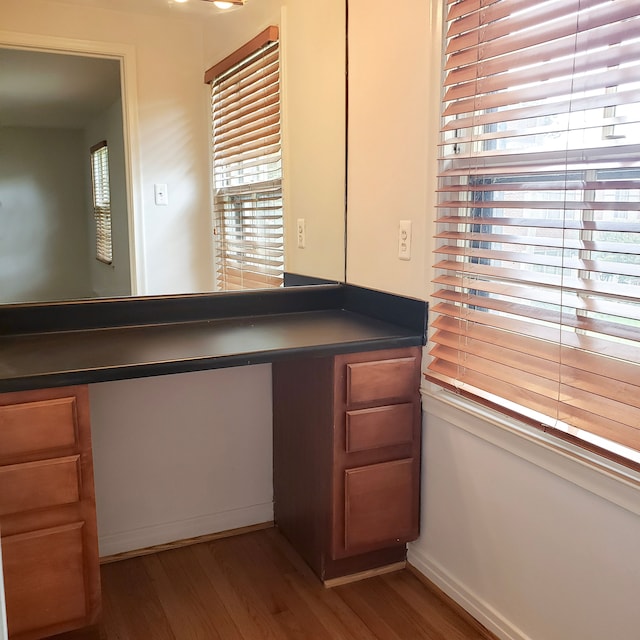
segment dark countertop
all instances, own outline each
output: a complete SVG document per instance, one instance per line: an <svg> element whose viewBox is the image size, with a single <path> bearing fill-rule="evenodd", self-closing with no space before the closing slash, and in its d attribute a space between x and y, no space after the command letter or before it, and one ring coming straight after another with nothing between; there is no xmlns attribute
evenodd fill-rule
<svg viewBox="0 0 640 640"><path fill-rule="evenodd" d="M0 334L0 392L89 383L268 362L303 355L324 355L420 345L424 343L424 332L416 326L406 326L390 321L387 313L376 314L384 318L344 308L315 309L312 303L312 310L277 313L272 309L263 315L212 318L178 322L87 328L59 331L46 331ZM351 303L340 306L358 307Z"/></svg>

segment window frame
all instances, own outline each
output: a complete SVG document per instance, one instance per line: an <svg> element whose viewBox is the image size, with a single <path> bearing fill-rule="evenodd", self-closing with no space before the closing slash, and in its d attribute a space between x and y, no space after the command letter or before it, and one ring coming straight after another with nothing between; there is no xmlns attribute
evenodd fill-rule
<svg viewBox="0 0 640 640"><path fill-rule="evenodd" d="M607 443L594 444L586 441L581 437L577 437L570 429L564 432L556 432L552 426L542 424L536 419L523 414L518 410L513 409L503 403L494 401L489 395L484 397L479 396L456 384L450 384L426 372L427 379L441 387L447 388L474 401L490 407L519 420L525 422L545 431L550 432L559 437L573 442L585 448L614 459L628 466L640 468L638 464L623 455L617 455L607 448ZM450 0L443 5L450 8L455 4L465 4L454 0ZM506 4L501 0L489 3L495 9L499 9L498 4ZM580 240L588 240L589 231L581 233ZM440 259L437 252L439 247L436 247L434 264L438 264ZM455 133L447 143L457 145ZM435 298L430 315L434 316L433 311L439 301ZM581 253L581 259L589 259L588 253ZM442 50L446 49L447 38L445 34ZM431 337L438 330L431 325ZM444 20L444 27L446 28L447 20L445 15ZM446 241L438 241L438 246L442 245ZM483 248L479 243L475 248ZM480 262L484 259L480 257L476 261ZM469 211L473 209L472 205L468 207ZM435 269L436 274L443 273ZM584 197L584 201L588 202L588 198ZM477 3L479 7L483 3ZM437 202L441 202L441 198Z"/></svg>
<svg viewBox="0 0 640 640"><path fill-rule="evenodd" d="M95 259L106 265L113 265L113 250L112 219L110 189L110 170L107 140L103 140L90 147L90 169L92 189L93 211L95 230Z"/></svg>
<svg viewBox="0 0 640 640"><path fill-rule="evenodd" d="M211 85L212 99L211 175L212 181L216 286L218 290L269 288L282 286L284 279L284 205L283 201L280 58L279 28L270 26L226 58L206 71L205 82ZM245 104L256 111L245 112Z"/></svg>

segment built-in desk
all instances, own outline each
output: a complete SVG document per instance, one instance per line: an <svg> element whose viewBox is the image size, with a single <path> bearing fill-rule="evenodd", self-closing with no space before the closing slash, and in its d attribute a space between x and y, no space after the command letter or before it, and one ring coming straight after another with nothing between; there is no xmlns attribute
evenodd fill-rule
<svg viewBox="0 0 640 640"><path fill-rule="evenodd" d="M76 587L72 607L50 608L64 618L48 620L50 634L94 622L99 606L99 586L92 582L97 572L87 384L273 362L275 520L323 580L403 560L405 542L417 536L420 432L418 395L420 350L425 335L426 303L339 284L253 293L201 295L41 305L11 305L0 309L0 431L8 424L10 437L23 448L10 455L0 450L0 480L9 479L14 488L30 482L31 491L39 493L38 473L46 480L53 502L33 498L34 509L16 513L19 504L0 500L0 524L6 524L5 550L20 549L8 562L12 584L7 583L9 615L22 608L19 639L41 637L24 610L30 600L11 586L27 579L55 600L61 579ZM65 436L59 444L26 447L20 425L43 420L42 440L60 432ZM52 555L39 547L39 540L56 542L62 561L49 569L56 574L50 585L39 565ZM29 550L28 571L20 569L24 548Z"/></svg>
<svg viewBox="0 0 640 640"><path fill-rule="evenodd" d="M346 285L321 285L314 287L281 289L259 292L77 302L40 305L10 305L0 308L0 392L106 381L260 363L313 354L328 355L419 345L424 343L427 303Z"/></svg>

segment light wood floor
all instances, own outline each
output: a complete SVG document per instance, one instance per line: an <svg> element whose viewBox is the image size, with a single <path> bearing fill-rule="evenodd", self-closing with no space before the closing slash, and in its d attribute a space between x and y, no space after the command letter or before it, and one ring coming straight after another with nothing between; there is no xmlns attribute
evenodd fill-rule
<svg viewBox="0 0 640 640"><path fill-rule="evenodd" d="M329 589L324 587L275 529L266 530L162 552L102 566L103 620L99 632L103 640L296 640L479 640L493 637L443 596L429 589L410 572L405 570Z"/></svg>

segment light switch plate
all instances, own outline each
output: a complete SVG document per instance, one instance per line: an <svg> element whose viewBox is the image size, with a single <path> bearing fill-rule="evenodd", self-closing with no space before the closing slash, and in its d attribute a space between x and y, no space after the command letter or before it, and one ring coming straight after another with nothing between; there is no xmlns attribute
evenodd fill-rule
<svg viewBox="0 0 640 640"><path fill-rule="evenodd" d="M164 206L168 205L168 188L167 184L163 184L156 183L154 186L155 204L159 206Z"/></svg>

